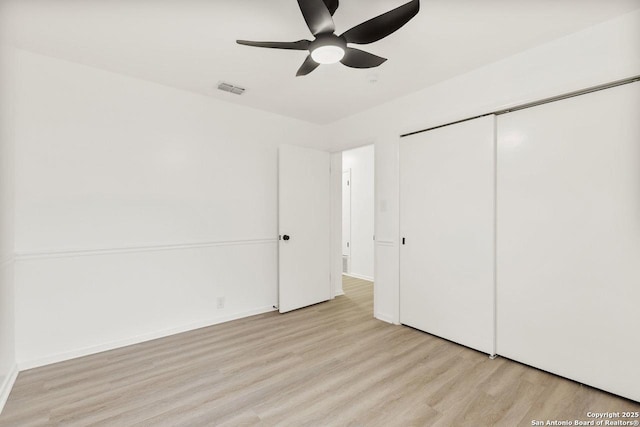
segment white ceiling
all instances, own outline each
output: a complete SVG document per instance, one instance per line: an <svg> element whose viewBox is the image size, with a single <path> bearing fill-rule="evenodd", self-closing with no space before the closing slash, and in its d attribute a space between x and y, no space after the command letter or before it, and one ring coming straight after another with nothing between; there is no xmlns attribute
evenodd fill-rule
<svg viewBox="0 0 640 427"><path fill-rule="evenodd" d="M237 45L235 39L290 41L311 38L295 0L5 0L4 18L8 18L14 45L27 50L155 82L173 87L319 124L325 124L356 113L535 46L640 8L640 0L422 0L420 13L404 27L387 38L361 48L390 59L380 67L367 70L350 69L339 64L322 66L306 77L294 77L307 52L255 48ZM338 34L363 21L405 3L406 0L342 0L334 18ZM248 88L244 95L239 96L215 90L221 80Z"/></svg>

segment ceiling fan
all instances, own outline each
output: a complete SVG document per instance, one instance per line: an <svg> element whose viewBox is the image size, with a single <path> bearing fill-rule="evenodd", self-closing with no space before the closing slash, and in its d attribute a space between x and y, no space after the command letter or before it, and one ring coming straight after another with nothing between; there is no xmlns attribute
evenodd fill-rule
<svg viewBox="0 0 640 427"><path fill-rule="evenodd" d="M307 51L311 52L297 72L297 76L307 75L314 70L321 64L329 64L339 62L349 67L356 68L370 68L379 66L388 59L346 45L349 44L368 44L379 40L393 33L403 26L419 12L419 0L414 0L356 26L339 36L335 34L335 25L332 17L339 6L339 0L298 0L299 6L309 29L315 38L313 41L303 40L292 42L265 42L241 40L237 40L237 44L258 47Z"/></svg>

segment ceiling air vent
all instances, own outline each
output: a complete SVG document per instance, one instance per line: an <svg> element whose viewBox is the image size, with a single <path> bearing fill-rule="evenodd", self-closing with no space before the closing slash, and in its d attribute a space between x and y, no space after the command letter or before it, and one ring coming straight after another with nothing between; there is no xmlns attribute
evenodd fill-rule
<svg viewBox="0 0 640 427"><path fill-rule="evenodd" d="M224 91L232 93L238 95L242 95L246 89L241 87L235 86L231 84L223 82L222 82L218 84L218 89Z"/></svg>

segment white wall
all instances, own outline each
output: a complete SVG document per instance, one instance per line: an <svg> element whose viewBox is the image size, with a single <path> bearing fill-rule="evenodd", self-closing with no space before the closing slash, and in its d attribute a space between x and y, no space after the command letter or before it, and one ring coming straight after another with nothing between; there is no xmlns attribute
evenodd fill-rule
<svg viewBox="0 0 640 427"><path fill-rule="evenodd" d="M317 146L323 141L317 126L24 51L18 51L15 124L16 130L16 342L19 365L25 368L271 309L277 302L277 146L282 143ZM218 298L226 298L225 309L217 309Z"/></svg>
<svg viewBox="0 0 640 427"><path fill-rule="evenodd" d="M374 317L392 323L399 323L399 274L400 266L398 238L400 233L399 228L399 138L390 130L378 135L375 141L375 194L374 201L375 233L374 264L375 268L374 297Z"/></svg>
<svg viewBox="0 0 640 427"><path fill-rule="evenodd" d="M376 155L376 259L375 314L378 318L394 322L399 322L398 291L399 287L398 250L398 150L401 134L493 111L499 109L637 75L640 75L640 10L631 13L513 56L340 121L328 127L329 139L335 142L334 150L345 149L360 145L365 141L375 141Z"/></svg>
<svg viewBox="0 0 640 427"><path fill-rule="evenodd" d="M351 230L350 251L351 260L350 275L368 280L374 280L374 243L373 239L374 233L374 145L369 145L360 148L344 151L342 159L342 169L351 171Z"/></svg>
<svg viewBox="0 0 640 427"><path fill-rule="evenodd" d="M12 121L13 97L12 82L9 64L12 60L11 51L4 46L0 46L0 410L1 412L17 374L14 346L14 255L14 192L13 137Z"/></svg>

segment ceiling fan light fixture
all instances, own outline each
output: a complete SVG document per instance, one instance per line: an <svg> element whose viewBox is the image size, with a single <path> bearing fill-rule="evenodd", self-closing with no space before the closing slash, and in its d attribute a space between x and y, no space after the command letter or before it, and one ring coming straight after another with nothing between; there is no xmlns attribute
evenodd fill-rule
<svg viewBox="0 0 640 427"><path fill-rule="evenodd" d="M344 58L345 51L342 47L334 45L325 45L315 48L311 53L312 58L316 63L321 64L333 64L338 62Z"/></svg>

